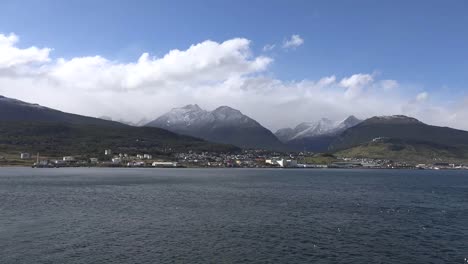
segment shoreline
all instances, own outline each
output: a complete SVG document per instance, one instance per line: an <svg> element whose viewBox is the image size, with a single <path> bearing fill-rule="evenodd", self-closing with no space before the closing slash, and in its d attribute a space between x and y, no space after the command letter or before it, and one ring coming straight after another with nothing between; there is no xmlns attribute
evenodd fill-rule
<svg viewBox="0 0 468 264"><path fill-rule="evenodd" d="M405 167L390 168L378 167L369 167L337 168L333 167L329 168L319 168L309 167L305 168L301 167L240 167L138 167L116 166L72 166L50 167L38 167L19 165L1 165L0 169L5 168L18 168L41 169L75 169L79 168L94 169L180 169L184 170L189 169L244 169L267 170L426 170L431 171L444 170L459 171L468 170L468 168L441 168L435 169L427 168Z"/></svg>

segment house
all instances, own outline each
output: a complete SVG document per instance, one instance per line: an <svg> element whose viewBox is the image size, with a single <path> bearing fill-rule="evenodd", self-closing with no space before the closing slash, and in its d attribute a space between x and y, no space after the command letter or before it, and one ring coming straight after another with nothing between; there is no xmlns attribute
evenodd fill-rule
<svg viewBox="0 0 468 264"><path fill-rule="evenodd" d="M112 150L110 149L106 149L105 151L105 155L108 156L112 155Z"/></svg>
<svg viewBox="0 0 468 264"><path fill-rule="evenodd" d="M90 158L90 162L93 163L98 163L98 158Z"/></svg>
<svg viewBox="0 0 468 264"><path fill-rule="evenodd" d="M122 159L117 157L113 158L112 159L112 163L117 164L122 162Z"/></svg>
<svg viewBox="0 0 468 264"><path fill-rule="evenodd" d="M20 156L20 158L24 160L25 159L30 159L31 157L32 156L28 153L21 153Z"/></svg>
<svg viewBox="0 0 468 264"><path fill-rule="evenodd" d="M143 157L145 159L152 159L152 155L148 154L144 154Z"/></svg>

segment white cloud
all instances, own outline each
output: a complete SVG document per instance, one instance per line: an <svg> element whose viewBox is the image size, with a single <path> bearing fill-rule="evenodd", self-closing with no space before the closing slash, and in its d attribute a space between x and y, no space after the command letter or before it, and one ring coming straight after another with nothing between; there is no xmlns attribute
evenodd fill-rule
<svg viewBox="0 0 468 264"><path fill-rule="evenodd" d="M290 39L284 41L283 44L283 48L287 48L285 49L291 48L295 48L300 46L303 45L304 41L299 35L295 34L293 35L292 35Z"/></svg>
<svg viewBox="0 0 468 264"><path fill-rule="evenodd" d="M250 40L236 38L221 43L206 41L192 46L184 51L172 50L162 58L150 58L149 54L145 53L134 63L124 64L107 60L99 56L75 58L69 60L59 59L51 69L50 76L63 83L69 83L78 88L93 89L113 89L118 91L141 89L160 89L188 84L192 85L217 82L233 77L247 75L264 71L271 62L272 58L261 56L252 58L249 46Z"/></svg>
<svg viewBox="0 0 468 264"><path fill-rule="evenodd" d="M368 84L373 81L373 77L371 76L372 75L359 73L360 74L355 74L349 77L341 79L340 85L346 88L355 88L364 86Z"/></svg>
<svg viewBox="0 0 468 264"><path fill-rule="evenodd" d="M339 119L351 114L364 118L376 115L405 114L413 116L431 124L445 125L468 129L468 100L452 104L418 104L414 98L428 99L428 95L415 94L395 80L380 80L376 74L360 73L349 76L326 76L317 80L284 81L273 77L268 68L273 60L266 56L256 56L251 52L249 39L236 38L222 42L205 41L182 50L173 50L157 59L144 52L135 62L123 63L99 56L78 57L69 59L51 59L49 48L18 48L18 39L14 34L0 35L0 54L8 54L9 58L0 56L0 94L70 112L94 116L109 116L116 120L123 119L136 122L144 118L153 119L174 107L197 103L210 110L220 105L229 105L239 109L272 130L285 126L292 126L304 121L313 121L323 117Z"/></svg>
<svg viewBox="0 0 468 264"><path fill-rule="evenodd" d="M418 94L417 93L416 100L416 101L421 102L426 101L428 97L429 96L427 92L422 92Z"/></svg>
<svg viewBox="0 0 468 264"><path fill-rule="evenodd" d="M30 67L30 66L39 64L49 62L49 57L50 49L46 48L40 49L33 46L25 49L21 49L15 46L19 40L18 36L12 33L8 35L0 34L0 76L14 73L17 74L27 73L33 70Z"/></svg>
<svg viewBox="0 0 468 264"><path fill-rule="evenodd" d="M353 98L360 95L362 91L363 87L367 86L370 83L374 81L373 77L371 75L367 74L363 74L359 73L361 74L355 74L349 77L345 78L344 78L340 81L340 85L346 89L345 95L349 98Z"/></svg>
<svg viewBox="0 0 468 264"><path fill-rule="evenodd" d="M389 91L395 89L399 86L399 83L395 80L383 80L379 82L381 83L380 84L385 91Z"/></svg>
<svg viewBox="0 0 468 264"><path fill-rule="evenodd" d="M277 46L274 44L266 44L263 48L262 50L265 52L271 51Z"/></svg>

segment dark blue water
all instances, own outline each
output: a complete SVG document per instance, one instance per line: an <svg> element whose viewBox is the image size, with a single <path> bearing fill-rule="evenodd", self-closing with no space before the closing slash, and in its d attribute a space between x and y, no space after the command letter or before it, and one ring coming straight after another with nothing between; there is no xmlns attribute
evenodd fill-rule
<svg viewBox="0 0 468 264"><path fill-rule="evenodd" d="M1 168L0 173L0 263L257 263L463 263L468 256L468 173L461 171L346 170L255 170L231 169L50 169Z"/></svg>

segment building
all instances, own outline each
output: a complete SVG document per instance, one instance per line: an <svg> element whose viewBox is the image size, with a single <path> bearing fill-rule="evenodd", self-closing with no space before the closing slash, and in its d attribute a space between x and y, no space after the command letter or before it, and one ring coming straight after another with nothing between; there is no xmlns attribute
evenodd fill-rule
<svg viewBox="0 0 468 264"><path fill-rule="evenodd" d="M177 167L177 162L169 162L159 161L155 161L157 162L153 162L152 165L154 167Z"/></svg>
<svg viewBox="0 0 468 264"><path fill-rule="evenodd" d="M108 155L112 155L112 150L111 149L107 149L103 152L105 152L105 155L110 156Z"/></svg>
<svg viewBox="0 0 468 264"><path fill-rule="evenodd" d="M142 161L131 161L133 162L128 162L127 165L129 167L144 167L146 164Z"/></svg>
<svg viewBox="0 0 468 264"><path fill-rule="evenodd" d="M144 154L143 157L145 159L152 159L152 155L148 154Z"/></svg>
<svg viewBox="0 0 468 264"><path fill-rule="evenodd" d="M58 166L65 164L66 162L62 160L56 160L52 163L56 163L54 164Z"/></svg>
<svg viewBox="0 0 468 264"><path fill-rule="evenodd" d="M112 159L112 163L117 164L122 162L122 159L117 157L113 158Z"/></svg>
<svg viewBox="0 0 468 264"><path fill-rule="evenodd" d="M280 159L282 160L278 160L277 163L280 167L286 167L290 168L291 167L297 167L297 162L296 160L292 160Z"/></svg>
<svg viewBox="0 0 468 264"><path fill-rule="evenodd" d="M24 160L25 159L30 159L31 157L32 156L28 153L21 153L20 156L20 158Z"/></svg>
<svg viewBox="0 0 468 264"><path fill-rule="evenodd" d="M276 166L278 165L278 161L281 160L279 157L273 157L269 159L267 159L266 158L265 163L270 165L274 165Z"/></svg>
<svg viewBox="0 0 468 264"><path fill-rule="evenodd" d="M98 158L90 158L90 162L93 163L98 163Z"/></svg>
<svg viewBox="0 0 468 264"><path fill-rule="evenodd" d="M70 162L75 161L75 158L72 156L64 156L63 159L63 161Z"/></svg>

